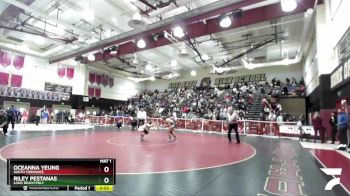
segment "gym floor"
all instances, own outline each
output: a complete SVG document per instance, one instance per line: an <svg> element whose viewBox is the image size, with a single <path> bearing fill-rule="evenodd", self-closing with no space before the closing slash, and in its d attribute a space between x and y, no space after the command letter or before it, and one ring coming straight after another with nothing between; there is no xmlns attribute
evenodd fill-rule
<svg viewBox="0 0 350 196"><path fill-rule="evenodd" d="M335 151L328 151L304 149L298 141L287 139L277 139L258 136L241 136L241 144L229 143L225 135L176 131L177 140L169 143L166 131L151 131L149 135L145 135L145 141L140 142L140 132L134 132L124 129L119 130L105 127L98 127L88 129L65 131L11 131L7 137L0 135L0 172L0 195L48 195L48 192L11 192L6 184L6 158L117 158L117 172L116 185L113 193L103 193L103 195L254 195L348 195L350 177L348 169L344 170L340 176L342 185L336 185L331 191L325 191L325 186L333 177L323 173L320 168L338 166L333 164L334 160L343 162L343 167L350 168L350 163L348 159ZM69 195L101 195L101 193L93 192L69 192ZM67 192L50 192L49 195L67 195Z"/></svg>

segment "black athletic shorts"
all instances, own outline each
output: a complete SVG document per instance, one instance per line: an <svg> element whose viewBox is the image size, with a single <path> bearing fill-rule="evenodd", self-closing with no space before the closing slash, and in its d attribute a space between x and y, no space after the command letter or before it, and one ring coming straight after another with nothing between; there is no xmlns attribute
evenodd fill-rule
<svg viewBox="0 0 350 196"><path fill-rule="evenodd" d="M142 131L146 134L148 134L150 132L147 130Z"/></svg>

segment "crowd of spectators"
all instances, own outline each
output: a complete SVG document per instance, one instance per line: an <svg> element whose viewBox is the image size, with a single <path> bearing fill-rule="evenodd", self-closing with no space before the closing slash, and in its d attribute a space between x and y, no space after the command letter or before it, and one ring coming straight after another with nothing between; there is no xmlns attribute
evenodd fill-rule
<svg viewBox="0 0 350 196"><path fill-rule="evenodd" d="M227 120L229 110L234 109L241 119L245 119L248 112L248 106L252 104L261 95L261 103L260 120L265 121L275 121L279 122L286 121L297 121L298 117L282 113L282 106L278 102L280 96L304 96L305 87L303 81L297 82L293 77L290 81L287 77L284 83L274 77L271 82L259 83L236 83L231 85L212 87L187 87L166 89L162 92L157 90L145 92L131 98L126 102L120 105L102 109L97 113L93 113L93 115L102 116L108 115L115 116L128 116L137 121L142 123L146 118L151 117L158 118L166 116L174 116L178 118L194 119L199 118L214 120ZM39 122L43 124L56 122L57 123L74 123L74 118L85 116L88 112L81 112L75 117L68 111L49 112L48 108L44 107L37 110L34 120L38 126ZM20 122L24 119L23 125L28 119L28 112L18 110L13 106L4 112L11 123ZM256 111L249 110L255 113Z"/></svg>
<svg viewBox="0 0 350 196"><path fill-rule="evenodd" d="M237 85L218 88L214 87L200 88L198 87L188 88L168 89L163 92L156 91L150 91L132 98L128 102L128 110L135 111L139 108L144 108L147 112L147 116L152 117L170 116L175 113L177 117L184 118L200 118L218 120L225 120L227 117L227 110L231 107L237 110L240 115L240 118L243 118L247 111L247 106L252 103L257 90L257 85L251 84L252 85L246 84L242 85Z"/></svg>
<svg viewBox="0 0 350 196"><path fill-rule="evenodd" d="M305 96L305 90L304 81L302 80L298 82L297 81L295 78L289 79L290 78L286 78L284 82L281 82L279 79L273 78L269 84L269 82L265 82L264 88L261 89L262 92L260 93L264 94L266 93L271 96L273 95L284 96Z"/></svg>
<svg viewBox="0 0 350 196"><path fill-rule="evenodd" d="M286 78L284 83L274 77L270 82L260 83L245 83L241 84L237 83L230 85L215 87L210 86L205 88L200 87L182 88L176 88L166 89L162 92L157 90L144 92L129 99L126 104L112 107L106 109L102 109L97 115L128 116L136 117L138 112L141 108L146 111L148 117L176 116L179 118L185 118L189 119L200 118L216 120L226 120L229 108L235 109L239 115L240 119L245 119L248 112L247 107L252 104L254 99L261 93L262 97L261 103L262 109L260 116L260 120L276 120L278 116L283 116L283 118L289 121L297 120L297 117L288 114L282 113L282 107L278 102L279 96L304 96L304 86L303 81L297 82L295 78L290 79Z"/></svg>

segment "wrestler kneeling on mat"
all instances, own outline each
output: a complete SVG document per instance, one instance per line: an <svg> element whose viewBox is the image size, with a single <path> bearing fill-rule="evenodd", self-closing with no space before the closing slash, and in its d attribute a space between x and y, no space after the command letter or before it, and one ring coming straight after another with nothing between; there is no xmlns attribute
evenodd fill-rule
<svg viewBox="0 0 350 196"><path fill-rule="evenodd" d="M145 140L143 139L145 135L149 133L150 128L154 127L153 123L151 120L150 122L143 125L138 128L138 131L142 131L141 136L141 141Z"/></svg>
<svg viewBox="0 0 350 196"><path fill-rule="evenodd" d="M169 128L168 129L169 142L172 141L172 137L170 136L173 136L175 142L176 138L176 137L173 132L175 127L175 120L171 118L169 118L163 117L163 120L165 120L165 127Z"/></svg>

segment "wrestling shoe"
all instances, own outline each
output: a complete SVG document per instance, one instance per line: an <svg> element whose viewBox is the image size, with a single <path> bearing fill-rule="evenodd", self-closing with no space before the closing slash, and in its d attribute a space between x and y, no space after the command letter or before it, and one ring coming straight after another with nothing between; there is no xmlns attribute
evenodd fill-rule
<svg viewBox="0 0 350 196"><path fill-rule="evenodd" d="M338 150L343 147L343 144L339 144L336 148Z"/></svg>
<svg viewBox="0 0 350 196"><path fill-rule="evenodd" d="M341 144L343 145L339 148L337 149L340 150L345 151L347 147L347 145L345 144Z"/></svg>

